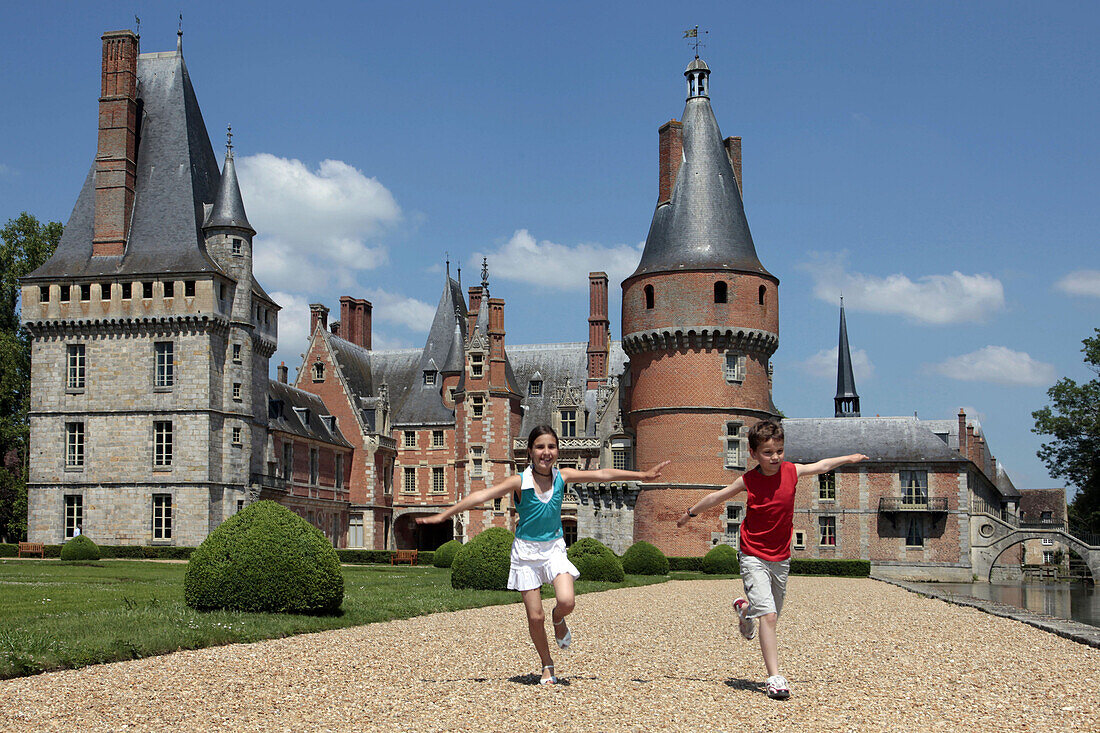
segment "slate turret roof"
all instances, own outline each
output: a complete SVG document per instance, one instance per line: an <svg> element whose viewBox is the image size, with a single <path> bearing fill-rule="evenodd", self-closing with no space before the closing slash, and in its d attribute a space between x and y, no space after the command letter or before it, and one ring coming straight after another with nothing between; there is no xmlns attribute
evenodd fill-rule
<svg viewBox="0 0 1100 733"><path fill-rule="evenodd" d="M708 97L698 95L688 98L682 120L683 158L669 202L657 205L640 263L634 275L687 270L733 270L770 275L759 261L748 225L740 192ZM687 71L707 70L705 63L698 59Z"/></svg>
<svg viewBox="0 0 1100 733"><path fill-rule="evenodd" d="M847 333L845 312L842 304L840 311L840 324L838 354L838 366L836 399L849 398L857 398L852 361Z"/></svg>
<svg viewBox="0 0 1100 733"><path fill-rule="evenodd" d="M91 166L54 256L28 276L28 281L43 278L221 272L206 252L201 229L204 217L204 204L213 203L220 183L219 169L181 51L141 54L137 60L137 94L140 112L139 142L137 150L135 195L131 226L124 255L92 257L95 194L95 163Z"/></svg>
<svg viewBox="0 0 1100 733"><path fill-rule="evenodd" d="M235 165L231 146L227 146L226 156L220 182L214 203L203 227L232 227L248 230L254 235L255 231L248 222L235 171Z"/></svg>

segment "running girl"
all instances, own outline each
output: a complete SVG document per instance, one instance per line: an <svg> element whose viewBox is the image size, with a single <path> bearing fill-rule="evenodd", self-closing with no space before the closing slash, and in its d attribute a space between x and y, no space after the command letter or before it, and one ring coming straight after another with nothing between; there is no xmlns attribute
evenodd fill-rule
<svg viewBox="0 0 1100 733"><path fill-rule="evenodd" d="M640 472L615 469L581 470L555 467L558 457L558 436L552 428L544 425L534 428L529 435L527 452L529 466L521 474L511 476L491 487L475 491L443 512L415 520L423 525L440 523L458 513L512 493L518 516L512 550L508 587L521 593L526 612L530 634L542 664L540 684L555 684L554 664L550 654L541 595L541 584L550 583L554 585L556 604L551 615L556 643L563 649L570 645L572 637L564 618L575 609L574 580L580 573L567 557L561 520L561 509L567 482L630 480L651 481L657 479L669 461L662 462L648 471Z"/></svg>

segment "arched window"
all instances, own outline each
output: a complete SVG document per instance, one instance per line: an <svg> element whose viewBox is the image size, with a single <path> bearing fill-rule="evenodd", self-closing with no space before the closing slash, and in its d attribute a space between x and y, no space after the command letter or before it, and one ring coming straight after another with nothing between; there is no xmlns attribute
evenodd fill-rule
<svg viewBox="0 0 1100 733"><path fill-rule="evenodd" d="M765 305L766 286L762 285L759 288L758 301L760 305Z"/></svg>
<svg viewBox="0 0 1100 733"><path fill-rule="evenodd" d="M723 281L717 281L714 285L714 303L727 303L727 283Z"/></svg>
<svg viewBox="0 0 1100 733"><path fill-rule="evenodd" d="M654 289L652 285L646 285L644 289L646 309L654 309Z"/></svg>
<svg viewBox="0 0 1100 733"><path fill-rule="evenodd" d="M316 382L324 381L324 364L320 362L317 362L312 365L312 379Z"/></svg>

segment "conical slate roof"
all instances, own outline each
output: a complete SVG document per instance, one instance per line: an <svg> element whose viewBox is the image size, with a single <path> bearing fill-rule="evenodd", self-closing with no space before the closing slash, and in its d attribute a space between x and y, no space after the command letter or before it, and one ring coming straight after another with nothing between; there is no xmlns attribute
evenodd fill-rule
<svg viewBox="0 0 1100 733"><path fill-rule="evenodd" d="M221 180L212 208L203 227L232 227L248 230L254 235L255 231L248 222L238 183L232 149L227 149Z"/></svg>
<svg viewBox="0 0 1100 733"><path fill-rule="evenodd" d="M640 263L634 275L686 270L729 270L769 274L758 259L731 163L723 145L723 139L707 96L695 95L687 100L682 123L683 158L669 202L657 206ZM700 60L688 71L707 70L705 63Z"/></svg>
<svg viewBox="0 0 1100 733"><path fill-rule="evenodd" d="M838 355L837 391L836 399L859 397L857 396L847 333L845 312L842 305L840 312L840 325Z"/></svg>
<svg viewBox="0 0 1100 733"><path fill-rule="evenodd" d="M91 167L55 253L46 263L29 275L27 279L132 275L156 273L198 273L221 270L207 254L201 230L205 205L214 201L221 176L181 51L140 54L137 60L137 96L143 108L137 153L135 194L132 222L123 256L92 256L93 226L95 202L95 162Z"/></svg>
<svg viewBox="0 0 1100 733"><path fill-rule="evenodd" d="M467 310L458 283L448 276L429 334L418 364L418 373L410 380L408 396L395 414L395 424L454 423L454 412L443 404L441 390L442 381L439 375L449 363L448 357L457 349L459 354L458 371L462 368L463 335L460 328L455 328L456 313L465 324ZM432 384L424 384L424 372L437 372Z"/></svg>

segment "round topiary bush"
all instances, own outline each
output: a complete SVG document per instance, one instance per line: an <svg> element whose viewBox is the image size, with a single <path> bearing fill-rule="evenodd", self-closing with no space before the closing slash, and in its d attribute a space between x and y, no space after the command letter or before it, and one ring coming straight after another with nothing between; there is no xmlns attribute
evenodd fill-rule
<svg viewBox="0 0 1100 733"><path fill-rule="evenodd" d="M97 561L101 559L101 553L100 549L96 543L86 536L82 535L78 535L67 542L62 546L60 553L60 559L66 561Z"/></svg>
<svg viewBox="0 0 1100 733"><path fill-rule="evenodd" d="M450 540L435 550L433 554L433 563L436 568L450 568L456 555L463 545L459 540Z"/></svg>
<svg viewBox="0 0 1100 733"><path fill-rule="evenodd" d="M669 560L659 548L645 541L639 541L629 548L622 557L622 565L625 572L632 574L654 576L667 575L669 571Z"/></svg>
<svg viewBox="0 0 1100 733"><path fill-rule="evenodd" d="M261 501L252 504L223 522L191 555L185 578L185 600L188 606L200 610L222 609L255 612L322 614L337 612L343 600L344 584L336 551L319 530L286 508L272 501Z"/></svg>
<svg viewBox="0 0 1100 733"><path fill-rule="evenodd" d="M577 568L580 573L580 579L585 580L621 582L625 576L622 563L612 550L594 538L582 538L573 544L567 552L569 559Z"/></svg>
<svg viewBox="0 0 1100 733"><path fill-rule="evenodd" d="M720 544L715 547L704 556L702 563L702 572L709 574L730 574L735 575L739 573L739 564L736 550L728 545Z"/></svg>
<svg viewBox="0 0 1100 733"><path fill-rule="evenodd" d="M483 531L459 549L451 565L452 571L451 582L454 589L468 588L490 590L506 590L510 566L511 547L514 537L506 528L494 527Z"/></svg>
<svg viewBox="0 0 1100 733"><path fill-rule="evenodd" d="M594 581L604 581L618 583L623 581L625 577L623 566L619 558L609 551L607 555L582 554L574 562L580 574L579 580Z"/></svg>

